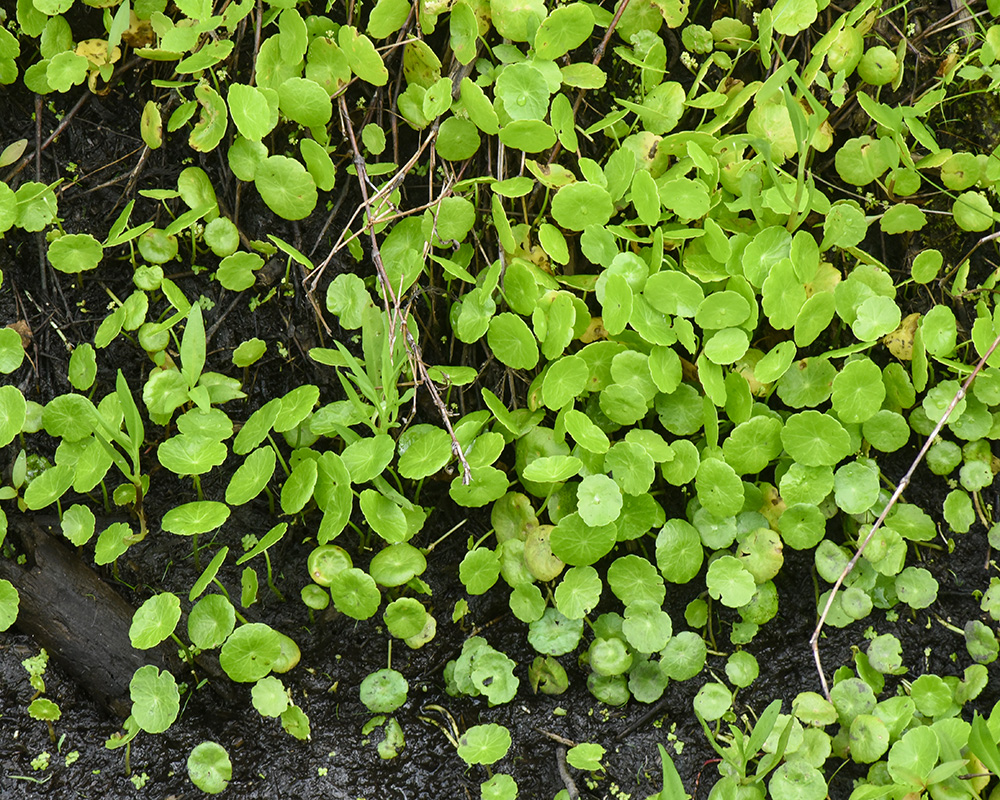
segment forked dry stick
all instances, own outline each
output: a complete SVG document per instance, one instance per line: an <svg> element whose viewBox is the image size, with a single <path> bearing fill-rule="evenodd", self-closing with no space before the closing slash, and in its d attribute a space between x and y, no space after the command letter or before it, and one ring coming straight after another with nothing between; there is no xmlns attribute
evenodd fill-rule
<svg viewBox="0 0 1000 800"><path fill-rule="evenodd" d="M907 472L901 479L887 504L834 584L810 640L813 655L825 698L830 699L830 692L823 669L819 652L819 638L829 612L838 591L859 560L872 537L884 522L888 514L908 486L917 467L924 457L956 406L965 397L970 386L989 358L1000 344L999 334L954 396L944 413L927 438Z"/></svg>
<svg viewBox="0 0 1000 800"><path fill-rule="evenodd" d="M364 159L360 152L345 100L342 95L339 99L342 122L350 143L357 177L368 219L366 225L370 236L372 258L384 296L385 311L390 321L390 343L394 340L398 331L402 331L404 345L411 363L417 373L416 379L426 387L451 439L453 452L463 468L462 485L468 485L471 481L471 469L451 424L449 412L429 375L418 345L410 334L401 309L401 294L394 291L382 260L371 212L367 173ZM427 142L434 138L429 135Z"/></svg>

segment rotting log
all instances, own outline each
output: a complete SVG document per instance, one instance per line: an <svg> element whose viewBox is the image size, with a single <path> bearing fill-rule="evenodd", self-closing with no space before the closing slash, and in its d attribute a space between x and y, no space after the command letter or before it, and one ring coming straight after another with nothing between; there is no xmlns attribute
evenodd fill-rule
<svg viewBox="0 0 1000 800"><path fill-rule="evenodd" d="M8 537L16 537L19 550L28 557L23 567L12 560L0 558L0 577L9 580L20 594L20 608L16 625L47 650L54 662L105 708L122 718L130 713L129 683L136 669L149 663L162 669L167 667L166 655L159 649L140 651L133 648L128 635L134 609L68 547L29 518L11 514Z"/></svg>

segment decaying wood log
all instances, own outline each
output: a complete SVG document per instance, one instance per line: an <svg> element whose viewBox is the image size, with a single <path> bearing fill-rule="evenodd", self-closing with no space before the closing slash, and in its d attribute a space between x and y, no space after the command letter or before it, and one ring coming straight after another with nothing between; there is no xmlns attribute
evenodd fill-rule
<svg viewBox="0 0 1000 800"><path fill-rule="evenodd" d="M115 714L125 718L130 712L129 683L136 669L146 664L167 668L166 658L162 650L137 651L132 646L128 635L134 610L63 542L46 532L30 519L11 513L9 538L14 538L27 555L27 563L22 566L9 559L0 558L0 577L10 581L20 594L20 608L16 625L47 650L56 663L96 700Z"/></svg>

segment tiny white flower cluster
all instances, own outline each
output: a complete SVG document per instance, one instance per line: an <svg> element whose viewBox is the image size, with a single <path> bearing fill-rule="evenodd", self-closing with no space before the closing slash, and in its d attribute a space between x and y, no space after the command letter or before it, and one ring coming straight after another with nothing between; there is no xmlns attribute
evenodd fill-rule
<svg viewBox="0 0 1000 800"><path fill-rule="evenodd" d="M682 51L680 55L680 59L684 66L692 71L696 71L699 65L693 55L686 51Z"/></svg>

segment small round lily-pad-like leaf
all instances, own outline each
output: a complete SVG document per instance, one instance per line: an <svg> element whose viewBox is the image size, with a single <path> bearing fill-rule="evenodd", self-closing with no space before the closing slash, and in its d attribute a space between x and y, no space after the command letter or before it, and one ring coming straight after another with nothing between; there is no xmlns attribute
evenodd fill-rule
<svg viewBox="0 0 1000 800"><path fill-rule="evenodd" d="M330 585L331 595L337 610L355 619L369 619L377 610L381 601L381 595L373 577L358 568L351 567L340 571L333 578Z"/></svg>
<svg viewBox="0 0 1000 800"><path fill-rule="evenodd" d="M16 621L19 609L19 595L16 589L11 582L5 579L0 579L0 631L5 631Z"/></svg>
<svg viewBox="0 0 1000 800"><path fill-rule="evenodd" d="M552 147L556 140L556 133L550 125L540 120L528 119L514 120L504 125L500 131L499 138L508 147L528 153L537 153Z"/></svg>
<svg viewBox="0 0 1000 800"><path fill-rule="evenodd" d="M390 543L401 542L409 539L412 534L402 508L380 492L370 489L366 489L361 493L359 505L369 526L385 540Z"/></svg>
<svg viewBox="0 0 1000 800"><path fill-rule="evenodd" d="M110 524L99 536L95 548L95 564L102 565L110 563L126 552L132 541L133 532L127 523L119 522Z"/></svg>
<svg viewBox="0 0 1000 800"><path fill-rule="evenodd" d="M157 451L157 458L164 467L178 475L200 475L208 472L225 461L228 450L225 444L200 435L177 434L158 446Z"/></svg>
<svg viewBox="0 0 1000 800"><path fill-rule="evenodd" d="M653 653L663 649L671 637L673 632L671 619L656 601L648 600L638 600L626 606L622 631L630 645L641 653Z"/></svg>
<svg viewBox="0 0 1000 800"><path fill-rule="evenodd" d="M693 701L695 711L705 720L712 721L719 719L728 711L732 704L732 694L723 684L716 682L704 684L698 691Z"/></svg>
<svg viewBox="0 0 1000 800"><path fill-rule="evenodd" d="M605 188L586 182L575 182L562 187L553 198L551 210L553 218L562 227L568 230L579 231L592 224L602 226L609 222L614 212L614 206L610 196Z"/></svg>
<svg viewBox="0 0 1000 800"><path fill-rule="evenodd" d="M617 539L615 526L609 523L598 526L593 526L586 523L579 513L573 513L562 518L557 526L552 529L549 540L554 555L562 562L576 566L593 564L609 552L613 547Z"/></svg>
<svg viewBox="0 0 1000 800"><path fill-rule="evenodd" d="M423 573L427 566L426 558L421 551L408 543L403 542L383 548L371 561L368 572L371 578L380 585L388 587L394 587L403 585L414 577Z"/></svg>
<svg viewBox="0 0 1000 800"><path fill-rule="evenodd" d="M29 716L36 720L53 721L58 721L61 717L61 710L55 702L43 697L38 697L29 704L28 710Z"/></svg>
<svg viewBox="0 0 1000 800"><path fill-rule="evenodd" d="M473 121L455 116L449 116L441 124L435 142L435 148L440 157L452 161L462 161L472 157L480 147L481 141L479 130ZM455 10L451 12L454 17Z"/></svg>
<svg viewBox="0 0 1000 800"><path fill-rule="evenodd" d="M696 479L696 489L702 506L719 518L735 516L743 506L744 492L742 481L731 466L725 462L717 459L705 459L699 466Z"/></svg>
<svg viewBox="0 0 1000 800"><path fill-rule="evenodd" d="M229 111L238 130L249 141L259 141L271 131L277 122L277 113L272 114L267 98L260 89L244 84L234 83L229 86L227 95Z"/></svg>
<svg viewBox="0 0 1000 800"><path fill-rule="evenodd" d="M832 390L832 402L834 410L843 422L854 423L863 422L870 418L880 409L886 393L880 369L870 359L860 359L847 363L834 378Z"/></svg>
<svg viewBox="0 0 1000 800"><path fill-rule="evenodd" d="M613 479L606 475L599 474L586 476L577 487L578 512L583 522L590 526L599 527L615 521L621 512L622 504L622 494L620 489Z"/></svg>
<svg viewBox="0 0 1000 800"><path fill-rule="evenodd" d="M590 10L583 3L574 3L556 8L548 15L536 31L533 43L536 57L541 59L554 60L583 44L588 39L594 28L594 18Z"/></svg>
<svg viewBox="0 0 1000 800"><path fill-rule="evenodd" d="M556 606L563 615L570 619L581 619L596 607L601 595L603 586L597 571L592 566L574 566L565 573L555 592L555 598Z"/></svg>
<svg viewBox="0 0 1000 800"><path fill-rule="evenodd" d="M398 444L399 454L398 470L401 476L411 480L419 480L436 473L446 465L452 456L452 441L447 432L442 429L431 425L421 424L413 426L401 435Z"/></svg>
<svg viewBox="0 0 1000 800"><path fill-rule="evenodd" d="M752 599L756 585L752 575L739 560L732 556L725 555L713 561L709 567L706 580L710 595L728 607L735 608L745 605Z"/></svg>
<svg viewBox="0 0 1000 800"><path fill-rule="evenodd" d="M507 114L514 120L540 120L544 118L548 110L550 92L547 81L540 71L527 61L506 66L500 73L494 85L495 95L500 99Z"/></svg>
<svg viewBox="0 0 1000 800"><path fill-rule="evenodd" d="M871 508L878 499L880 486L878 471L860 462L851 462L840 467L835 473L835 499L838 507L846 513L851 514L861 514Z"/></svg>
<svg viewBox="0 0 1000 800"><path fill-rule="evenodd" d="M163 530L180 535L192 535L206 533L219 527L229 518L230 510L226 504L215 501L193 501L170 509L163 517L161 525Z"/></svg>
<svg viewBox="0 0 1000 800"><path fill-rule="evenodd" d="M481 547L470 551L464 556L459 567L460 578L467 591L473 595L480 595L486 592L495 584L500 573L500 562L495 552L488 548ZM407 634L406 638L414 634Z"/></svg>
<svg viewBox="0 0 1000 800"><path fill-rule="evenodd" d="M293 220L303 219L311 213L315 207L318 199L317 189L315 181L302 164L291 158L279 155L272 155L263 160L257 167L254 177L254 183L263 200L272 211L284 219Z"/></svg>
<svg viewBox="0 0 1000 800"><path fill-rule="evenodd" d="M25 353L21 337L17 331L10 327L0 328L0 373L9 374L18 368L23 361Z"/></svg>
<svg viewBox="0 0 1000 800"><path fill-rule="evenodd" d="M318 469L316 460L309 458L304 458L297 463L282 488L280 499L282 511L287 514L296 514L300 512L312 497L318 477Z"/></svg>
<svg viewBox="0 0 1000 800"><path fill-rule="evenodd" d="M573 651L578 645L583 632L583 619L571 620L566 617L555 608L549 606L538 621L530 623L528 637L529 642L536 651L545 655L560 656Z"/></svg>
<svg viewBox="0 0 1000 800"><path fill-rule="evenodd" d="M276 455L274 449L270 447L263 447L253 451L247 457L244 462L234 473L227 487L225 497L227 503L231 505L242 505L253 499L263 490L274 473L276 465Z"/></svg>
<svg viewBox="0 0 1000 800"><path fill-rule="evenodd" d="M15 385L0 386L0 447L7 446L21 430L25 423L27 407L26 401L22 393Z"/></svg>
<svg viewBox="0 0 1000 800"><path fill-rule="evenodd" d="M279 107L283 115L300 124L312 128L322 128L328 124L332 115L332 100L326 90L317 83L306 78L290 77L278 86Z"/></svg>
<svg viewBox="0 0 1000 800"><path fill-rule="evenodd" d="M239 682L254 682L267 675L281 655L281 641L278 633L264 623L249 623L240 626L227 639L223 645L219 655L220 664L232 680Z"/></svg>
<svg viewBox="0 0 1000 800"><path fill-rule="evenodd" d="M278 717L289 707L290 703L288 693L280 679L273 676L267 676L257 681L251 691L252 701L254 706L262 716L271 717Z"/></svg>
<svg viewBox="0 0 1000 800"><path fill-rule="evenodd" d="M770 796L776 800L820 800L827 796L827 782L820 770L810 765L805 760L797 760L784 763L773 773L768 783L770 791Z"/></svg>
<svg viewBox="0 0 1000 800"><path fill-rule="evenodd" d="M528 41L530 33L536 30L539 24L546 16L546 10L544 0L493 0L490 5L490 10L493 24L500 36L515 42L524 42Z"/></svg>
<svg viewBox="0 0 1000 800"><path fill-rule="evenodd" d="M823 466L836 464L850 452L851 442L850 435L837 420L813 409L790 416L780 434L785 449L794 460L806 466Z"/></svg>
<svg viewBox="0 0 1000 800"><path fill-rule="evenodd" d="M254 272L264 266L264 261L259 255L240 251L232 253L224 257L216 272L216 277L223 286L231 291L243 291L253 286L256 279Z"/></svg>
<svg viewBox="0 0 1000 800"><path fill-rule="evenodd" d="M472 726L459 738L458 755L470 765L481 764L487 765L492 764L504 757L511 746L511 735L506 727L493 723Z"/></svg>
<svg viewBox="0 0 1000 800"><path fill-rule="evenodd" d="M74 468L66 464L58 464L47 469L29 483L24 493L23 499L26 506L32 510L37 510L45 507L57 501L72 485L74 477Z"/></svg>
<svg viewBox="0 0 1000 800"><path fill-rule="evenodd" d="M177 596L169 592L164 592L147 599L134 613L129 632L131 644L138 649L149 649L157 645L173 633L180 618L180 602Z"/></svg>
<svg viewBox="0 0 1000 800"><path fill-rule="evenodd" d="M408 691L408 684L404 676L396 670L385 668L369 674L362 682L360 688L360 697L362 702L372 713L381 714L391 714L406 702Z"/></svg>
<svg viewBox="0 0 1000 800"><path fill-rule="evenodd" d="M232 764L227 752L222 746L215 742L205 741L196 746L192 751L187 762L188 775L192 782L201 790L210 794L217 794L223 791L227 786L232 777Z"/></svg>
<svg viewBox="0 0 1000 800"><path fill-rule="evenodd" d="M192 609L188 617L188 636L195 646L203 650L212 649L222 644L233 631L235 626L235 610L231 602L222 595L212 594L199 600Z"/></svg>
<svg viewBox="0 0 1000 800"><path fill-rule="evenodd" d="M956 224L965 231L982 232L994 224L994 213L990 203L985 194L981 192L967 191L958 196L954 201L952 210Z"/></svg>
<svg viewBox="0 0 1000 800"><path fill-rule="evenodd" d="M512 369L533 369L538 363L539 353L536 339L522 318L509 312L505 312L490 319L487 337L490 348L501 362Z"/></svg>
<svg viewBox="0 0 1000 800"><path fill-rule="evenodd" d="M390 634L398 638L407 639L418 635L424 629L429 615L422 603L414 597L401 597L389 603L383 615L383 619Z"/></svg>
<svg viewBox="0 0 1000 800"><path fill-rule="evenodd" d="M167 730L177 717L180 706L180 695L173 675L166 671L161 672L158 668L152 665L147 665L137 669L130 682L130 695L133 703L132 716L140 729L153 734L162 733Z"/></svg>
<svg viewBox="0 0 1000 800"><path fill-rule="evenodd" d="M656 562L661 573L670 583L683 584L693 579L700 570L704 559L704 550L699 533L690 523L682 519L672 519L666 523L657 536L656 543Z"/></svg>
<svg viewBox="0 0 1000 800"><path fill-rule="evenodd" d="M55 240L48 248L47 257L49 261L56 270L71 274L94 269L99 265L103 254L103 249L99 241L90 234L67 234Z"/></svg>
<svg viewBox="0 0 1000 800"><path fill-rule="evenodd" d="M895 587L898 598L914 609L926 608L936 599L939 585L929 571L923 568L913 567L907 567L895 578Z"/></svg>

